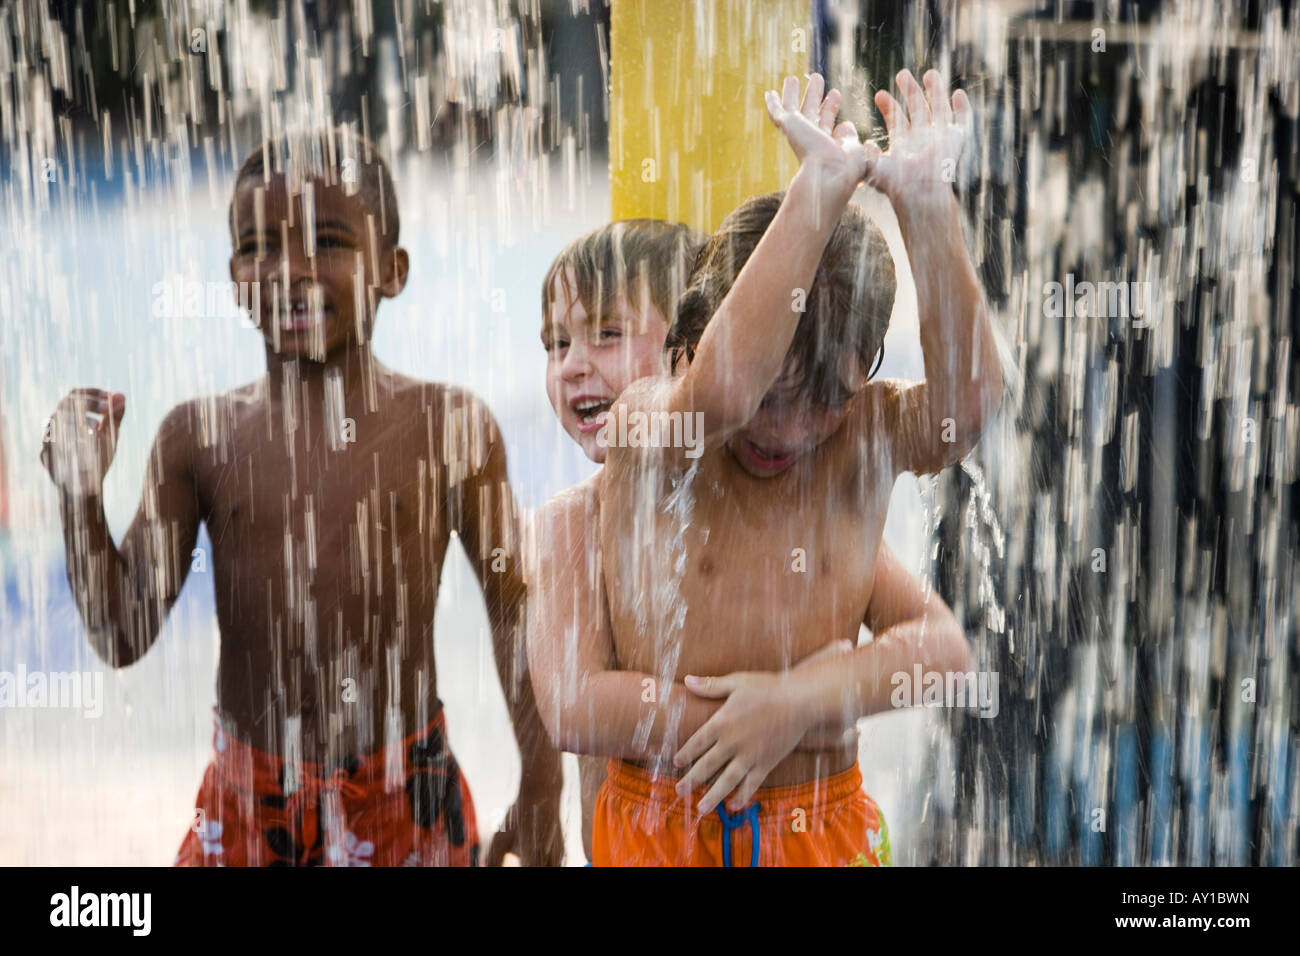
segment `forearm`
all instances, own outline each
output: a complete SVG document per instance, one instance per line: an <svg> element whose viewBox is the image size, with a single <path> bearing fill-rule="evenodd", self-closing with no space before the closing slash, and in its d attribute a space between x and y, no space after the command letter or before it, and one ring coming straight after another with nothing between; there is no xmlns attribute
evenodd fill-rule
<svg viewBox="0 0 1300 956"><path fill-rule="evenodd" d="M589 675L578 695L562 709L558 723L558 743L564 750L581 754L608 756L631 760L670 762L677 749L709 719L723 702L692 695L680 681L662 687L650 674L610 670Z"/></svg>
<svg viewBox="0 0 1300 956"><path fill-rule="evenodd" d="M529 670L521 625L522 612L518 601L506 601L490 614L493 636L494 658L519 752L523 771L522 781L525 785L559 779L559 755L551 741L539 715Z"/></svg>
<svg viewBox="0 0 1300 956"><path fill-rule="evenodd" d="M60 503L68 582L90 643L96 654L110 666L119 667L131 664L147 650L162 623L157 603L143 599L127 563L114 542L106 518L101 494L77 495L62 493Z"/></svg>
<svg viewBox="0 0 1300 956"><path fill-rule="evenodd" d="M864 717L895 709L891 698L897 685L896 674L911 676L918 665L924 673L967 672L971 662L969 648L964 635L954 621L919 617L899 624L878 635L872 643L858 648L840 660L820 660L799 668L799 694L808 725L823 731L848 730Z"/></svg>
<svg viewBox="0 0 1300 956"><path fill-rule="evenodd" d="M559 786L561 779L560 754L552 742L539 715L530 680L525 679L510 711L512 727L520 755L521 767L521 788Z"/></svg>
<svg viewBox="0 0 1300 956"><path fill-rule="evenodd" d="M917 295L920 333L934 434L942 433L945 420L951 419L962 442L971 446L1001 401L1003 385L1001 364L983 291L964 241L959 205L946 186L931 196L917 197L896 205L899 225L912 267Z"/></svg>
<svg viewBox="0 0 1300 956"><path fill-rule="evenodd" d="M683 384L682 394L688 396L692 410L702 412L710 435L729 432L748 422L779 375L802 313L796 309L798 292L807 297L826 244L853 190L829 189L816 181L816 169L803 165L795 175L776 214L703 333Z"/></svg>

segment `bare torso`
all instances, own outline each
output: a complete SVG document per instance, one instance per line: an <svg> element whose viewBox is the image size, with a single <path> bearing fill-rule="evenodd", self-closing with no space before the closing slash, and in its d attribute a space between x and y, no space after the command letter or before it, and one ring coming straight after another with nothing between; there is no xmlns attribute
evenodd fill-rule
<svg viewBox="0 0 1300 956"><path fill-rule="evenodd" d="M445 433L452 393L444 387L389 374L378 385L376 410L368 413L359 399L342 413L355 421L355 442L330 444L321 410L298 411L295 424L286 430L284 410L269 403L262 383L194 404L192 461L200 516L208 525L221 644L217 704L225 722L252 745L271 753L293 752L294 724L300 724L302 759L324 761L331 755L374 752L391 734L410 735L436 714L438 692L432 631L437 591L462 488L446 463Z"/></svg>
<svg viewBox="0 0 1300 956"><path fill-rule="evenodd" d="M778 477L756 478L744 472L725 449L710 449L702 455L695 470L659 491L657 508L646 507L656 496L639 493L642 477L602 482L602 539L607 597L618 667L680 681L688 674L710 676L745 670L780 671L838 639L856 640L871 597L875 563L892 483L891 471L876 477L858 470L855 461L871 461L844 429ZM793 752L765 780L766 787L801 782L847 769L857 759L855 746L838 751Z"/></svg>

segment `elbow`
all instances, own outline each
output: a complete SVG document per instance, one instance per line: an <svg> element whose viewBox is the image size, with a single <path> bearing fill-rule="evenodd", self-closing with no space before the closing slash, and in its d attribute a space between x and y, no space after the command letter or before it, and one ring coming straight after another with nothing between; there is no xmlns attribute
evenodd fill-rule
<svg viewBox="0 0 1300 956"><path fill-rule="evenodd" d="M960 629L956 629L951 640L954 660L954 669L964 673L970 671L974 665L974 659L969 642L964 633Z"/></svg>
<svg viewBox="0 0 1300 956"><path fill-rule="evenodd" d="M104 621L96 623L87 621L86 628L88 642L96 656L108 667L117 670L127 669L141 659L152 643L156 634L131 634L114 621Z"/></svg>
<svg viewBox="0 0 1300 956"><path fill-rule="evenodd" d="M699 415L700 426L712 441L720 441L746 426L758 413L768 388L757 390L741 376L728 372L722 374L708 373L692 377L693 366L683 384L684 391L690 396L686 406Z"/></svg>
<svg viewBox="0 0 1300 956"><path fill-rule="evenodd" d="M550 732L552 741L557 749L566 752L586 756L598 755L599 751L595 744L594 736L567 714Z"/></svg>
<svg viewBox="0 0 1300 956"><path fill-rule="evenodd" d="M997 415L1003 400L1003 391L999 383L996 387L985 385L975 391L964 405L970 411L961 417L957 424L958 430L967 453L974 448Z"/></svg>
<svg viewBox="0 0 1300 956"><path fill-rule="evenodd" d="M557 750L569 752L576 752L574 748L574 737L571 727L571 723L562 715L557 715L552 708L540 708L539 715L543 726L551 743Z"/></svg>
<svg viewBox="0 0 1300 956"><path fill-rule="evenodd" d="M1004 401L1004 383L999 366L993 366L973 383L963 407L969 410L963 417L965 432L970 438L972 446L978 441L980 436L992 422L997 415Z"/></svg>
<svg viewBox="0 0 1300 956"><path fill-rule="evenodd" d="M577 695L567 695L552 687L541 687L534 681L540 721L552 743L558 750L574 753L587 753L583 746L589 746L589 735L583 732L588 722L584 718Z"/></svg>
<svg viewBox="0 0 1300 956"><path fill-rule="evenodd" d="M595 755L595 751L587 739L575 733L570 732L552 738L557 750L581 756L590 756Z"/></svg>
<svg viewBox="0 0 1300 956"><path fill-rule="evenodd" d="M974 659L968 638L954 616L948 615L940 631L941 636L937 655L944 665L937 669L949 673L969 673L974 665Z"/></svg>
<svg viewBox="0 0 1300 956"><path fill-rule="evenodd" d="M951 609L933 594L921 616L923 632L925 636L922 641L922 662L927 669L942 673L966 673L974 666L974 659L970 643L961 624Z"/></svg>
<svg viewBox="0 0 1300 956"><path fill-rule="evenodd" d="M608 721L602 721L595 711L596 690L592 685L591 675L587 674L585 679L574 683L571 693L560 697L551 709L554 722L550 730L553 741L558 749L579 755L592 756L607 755L609 741Z"/></svg>
<svg viewBox="0 0 1300 956"><path fill-rule="evenodd" d="M940 430L946 435L941 455L944 467L960 462L975 449L994 417L1001 402L1000 393L996 400L990 400L981 393L981 397L971 399L965 406L972 411L944 421L945 428Z"/></svg>
<svg viewBox="0 0 1300 956"><path fill-rule="evenodd" d="M567 710L554 704L538 706L537 714L546 730L546 734L558 750L566 750L570 753L577 753L573 746L575 739L573 732L573 721Z"/></svg>
<svg viewBox="0 0 1300 956"><path fill-rule="evenodd" d="M569 709L561 706L548 708L549 716L543 716L543 723L553 743L557 749L567 752L579 753L579 735L576 731L576 725L572 714Z"/></svg>

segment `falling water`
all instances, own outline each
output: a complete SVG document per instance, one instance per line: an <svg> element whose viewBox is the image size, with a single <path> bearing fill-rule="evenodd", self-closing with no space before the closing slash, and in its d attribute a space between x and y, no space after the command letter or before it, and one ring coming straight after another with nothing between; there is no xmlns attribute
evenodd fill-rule
<svg viewBox="0 0 1300 956"><path fill-rule="evenodd" d="M911 7L900 26L918 60L947 61L980 104L978 143L960 186L975 227L973 245L1001 325L1013 336L1018 370L999 424L986 435L970 464L940 477L931 575L974 637L977 663L1000 672L1004 707L994 722L950 715L957 756L953 818L935 821L927 859L936 863L1295 864L1297 848L1298 720L1292 690L1300 633L1295 613L1299 442L1296 394L1297 119L1299 25L1289 4L1098 5L1095 17L1067 5L970 5L940 24ZM1053 310L1052 294L1080 283L1137 283L1127 302L1074 299L1091 309Z"/></svg>
<svg viewBox="0 0 1300 956"><path fill-rule="evenodd" d="M900 68L939 67L972 96L979 123L956 184L970 222L969 244L1005 342L1007 401L974 454L916 494L895 494L909 518L894 548L924 555L917 569L966 626L977 671L997 675L1001 708L991 720L963 710L914 715L925 724L876 779L894 781L895 859L917 864L1296 864L1300 797L1300 622L1293 605L1300 586L1300 406L1297 402L1300 227L1300 13L1287 1L931 3L830 2L824 69L846 93L845 116L877 138L870 97ZM230 301L228 202L240 159L262 139L341 126L375 141L392 165L412 267L408 289L379 311L375 353L405 374L463 385L487 400L505 436L516 495L532 508L591 472L545 403L536 290L562 244L608 219L608 8L599 0L404 0L389 4L225 0L84 4L18 0L0 7L0 350L0 670L87 671L103 675L102 715L0 710L0 862L169 862L211 747L216 630L209 538L199 536L187 585L154 649L130 669L106 669L90 650L66 583L57 499L37 458L49 413L68 388L92 383L128 394L128 410L104 494L110 525L120 537L139 503L152 437L170 407L256 380L265 370L257 331ZM439 596L437 652L454 748L472 781L486 832L513 798L518 772L475 577L458 555L447 563ZM661 679L671 679L684 609L662 579L637 604L638 613L661 615ZM231 424L213 402L200 402L200 445L225 450ZM323 413L334 426L349 414L333 386ZM692 517L686 485L669 507L681 526ZM918 368L916 337L886 352ZM394 722L376 715L375 738L392 738ZM288 568L315 564L288 546Z"/></svg>
<svg viewBox="0 0 1300 956"><path fill-rule="evenodd" d="M168 408L256 380L266 371L258 332L231 300L227 211L237 164L264 137L323 129L333 122L375 141L393 169L412 268L407 290L379 310L374 349L384 363L414 377L465 385L487 401L506 438L512 480L520 502L535 508L590 469L559 428L545 400L536 295L547 264L565 242L608 218L604 115L589 83L607 13L598 6L461 0L391 4L222 2L67 4L23 0L0 6L0 215L0 348L0 670L97 672L103 680L102 716L6 708L0 715L0 748L11 771L0 785L0 861L13 862L167 863L191 819L195 789L212 752L212 706L217 645L210 542L201 530L186 586L155 647L131 669L106 669L90 649L65 581L57 501L38 459L45 421L68 388L90 384L125 392L129 404L104 494L109 524L120 539L139 503L151 441ZM472 781L482 829L489 834L513 800L519 771L476 581L459 549L451 549L439 593L437 651L453 749ZM203 447L227 448L230 424L216 404L200 402L197 439ZM333 422L346 414L333 390L324 408L299 410ZM308 567L306 551L286 558L295 569ZM383 740L386 720L379 713L370 734Z"/></svg>

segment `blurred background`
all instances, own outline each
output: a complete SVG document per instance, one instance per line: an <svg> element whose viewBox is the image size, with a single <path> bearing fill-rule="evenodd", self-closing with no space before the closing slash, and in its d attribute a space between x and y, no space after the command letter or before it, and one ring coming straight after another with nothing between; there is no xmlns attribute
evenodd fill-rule
<svg viewBox="0 0 1300 956"><path fill-rule="evenodd" d="M227 207L235 168L262 136L303 124L347 121L379 143L394 172L412 275L404 293L380 309L374 351L401 373L465 385L487 400L505 435L515 493L531 509L592 471L556 423L545 395L539 288L550 261L568 240L610 219L637 134L658 123L626 114L637 89L671 120L697 86L778 87L772 45L798 52L846 93L844 112L864 136L883 137L870 99L899 69L936 67L969 92L978 117L975 141L954 177L1007 360L1008 402L975 454L934 481L899 480L885 539L958 613L1001 700L993 719L958 709L919 709L863 721L864 786L885 809L897 864L1295 864L1300 830L1300 622L1296 616L1300 427L1297 387L1300 28L1292 2L850 2L772 3L731 0L396 0L392 2L8 2L0 7L0 670L103 671L104 712L0 707L0 864L169 864L184 833L211 744L217 638L210 575L192 573L157 645L132 668L106 671L88 648L64 575L57 497L37 459L46 418L68 388L90 384L127 393L127 413L105 491L110 524L120 536L139 503L147 452L160 419L176 402L250 382L264 372L261 337L230 303L180 318L157 306L166 283L229 281ZM436 625L441 686L454 750L469 778L485 837L512 801L519 768L491 658L486 616L469 564L457 552L445 569ZM911 275L888 204L865 188L858 198L887 232L901 283L881 375L923 378ZM1047 289L1086 282L1141 284L1144 311L1055 309ZM694 49L668 56L655 29L656 2L693 22ZM758 97L733 107L752 143L776 143ZM573 788L568 789L570 863L582 863ZM725 50L749 65L740 79L710 65ZM694 147L667 136L660 168ZM639 72L619 75L622 49L639 50Z"/></svg>

